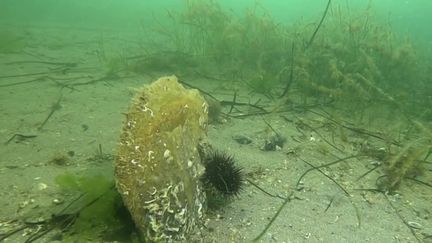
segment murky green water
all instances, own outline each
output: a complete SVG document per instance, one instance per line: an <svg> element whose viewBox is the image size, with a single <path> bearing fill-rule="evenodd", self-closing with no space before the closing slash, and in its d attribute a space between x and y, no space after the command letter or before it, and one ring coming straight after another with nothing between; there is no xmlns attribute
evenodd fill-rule
<svg viewBox="0 0 432 243"><path fill-rule="evenodd" d="M57 0L25 1L1 0L0 5L0 139L0 235L0 242L131 242L163 241L198 242L412 242L432 242L431 212L432 94L432 2L427 0L352 1L348 0L225 1L195 0L186 1L126 0L61 1ZM210 117L208 125L193 115L191 101L173 92L173 101L157 100L159 95L142 93L138 110L128 108L136 92L161 77L175 75L184 87L198 90L206 101L201 108ZM119 143L133 149L127 157L136 170L152 170L151 178L141 178L139 173L130 172L132 188L116 190L124 185L116 180L122 160ZM195 122L206 129L198 144L191 144L189 125ZM141 113L151 116L141 132L148 137L130 136ZM169 151L166 141L182 141ZM136 215L135 205L148 213ZM173 159L182 166L169 166ZM121 139L129 136L135 140L126 142ZM185 172L191 168L195 174L191 176ZM158 101L166 105L153 105Z"/></svg>

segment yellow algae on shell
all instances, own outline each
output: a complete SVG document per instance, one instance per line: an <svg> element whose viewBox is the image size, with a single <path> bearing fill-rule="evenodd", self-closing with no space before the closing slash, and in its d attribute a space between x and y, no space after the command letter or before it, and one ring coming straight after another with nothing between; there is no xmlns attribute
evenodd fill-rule
<svg viewBox="0 0 432 243"><path fill-rule="evenodd" d="M175 76L161 78L150 85L143 87L134 98L128 112L121 136L115 168L116 185L136 225L147 240L156 241L184 240L202 217L205 203L205 196L199 180L204 171L198 150L201 142L205 140L207 120L207 104L197 90L187 90L178 82Z"/></svg>

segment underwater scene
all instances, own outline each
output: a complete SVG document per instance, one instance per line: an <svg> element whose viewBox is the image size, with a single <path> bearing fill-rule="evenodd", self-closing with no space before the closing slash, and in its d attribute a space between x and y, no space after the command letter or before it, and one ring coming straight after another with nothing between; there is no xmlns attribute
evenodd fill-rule
<svg viewBox="0 0 432 243"><path fill-rule="evenodd" d="M159 0L45 0L31 1L1 0L0 8L0 242L327 242L432 242L432 29L432 1L426 0Z"/></svg>

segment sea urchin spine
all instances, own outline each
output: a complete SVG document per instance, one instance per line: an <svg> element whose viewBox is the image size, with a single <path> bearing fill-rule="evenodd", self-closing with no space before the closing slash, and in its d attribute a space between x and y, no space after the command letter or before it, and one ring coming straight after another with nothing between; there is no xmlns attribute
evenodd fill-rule
<svg viewBox="0 0 432 243"><path fill-rule="evenodd" d="M242 168L236 166L233 157L223 152L213 151L206 158L204 162L205 167L205 171L202 178L205 184L213 187L219 192L228 197L237 196L242 189L244 182L244 176Z"/></svg>

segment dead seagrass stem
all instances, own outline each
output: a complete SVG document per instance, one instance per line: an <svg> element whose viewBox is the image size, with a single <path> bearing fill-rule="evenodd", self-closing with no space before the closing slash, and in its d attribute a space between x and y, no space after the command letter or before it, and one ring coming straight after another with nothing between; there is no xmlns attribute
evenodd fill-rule
<svg viewBox="0 0 432 243"><path fill-rule="evenodd" d="M175 76L161 78L150 85L141 89L133 100L128 112L121 136L117 160L115 166L116 184L126 206L129 210L135 223L140 230L145 239L152 241L184 240L202 217L205 206L205 196L199 180L204 171L198 151L201 141L205 141L206 131L208 106L197 90L185 90Z"/></svg>

